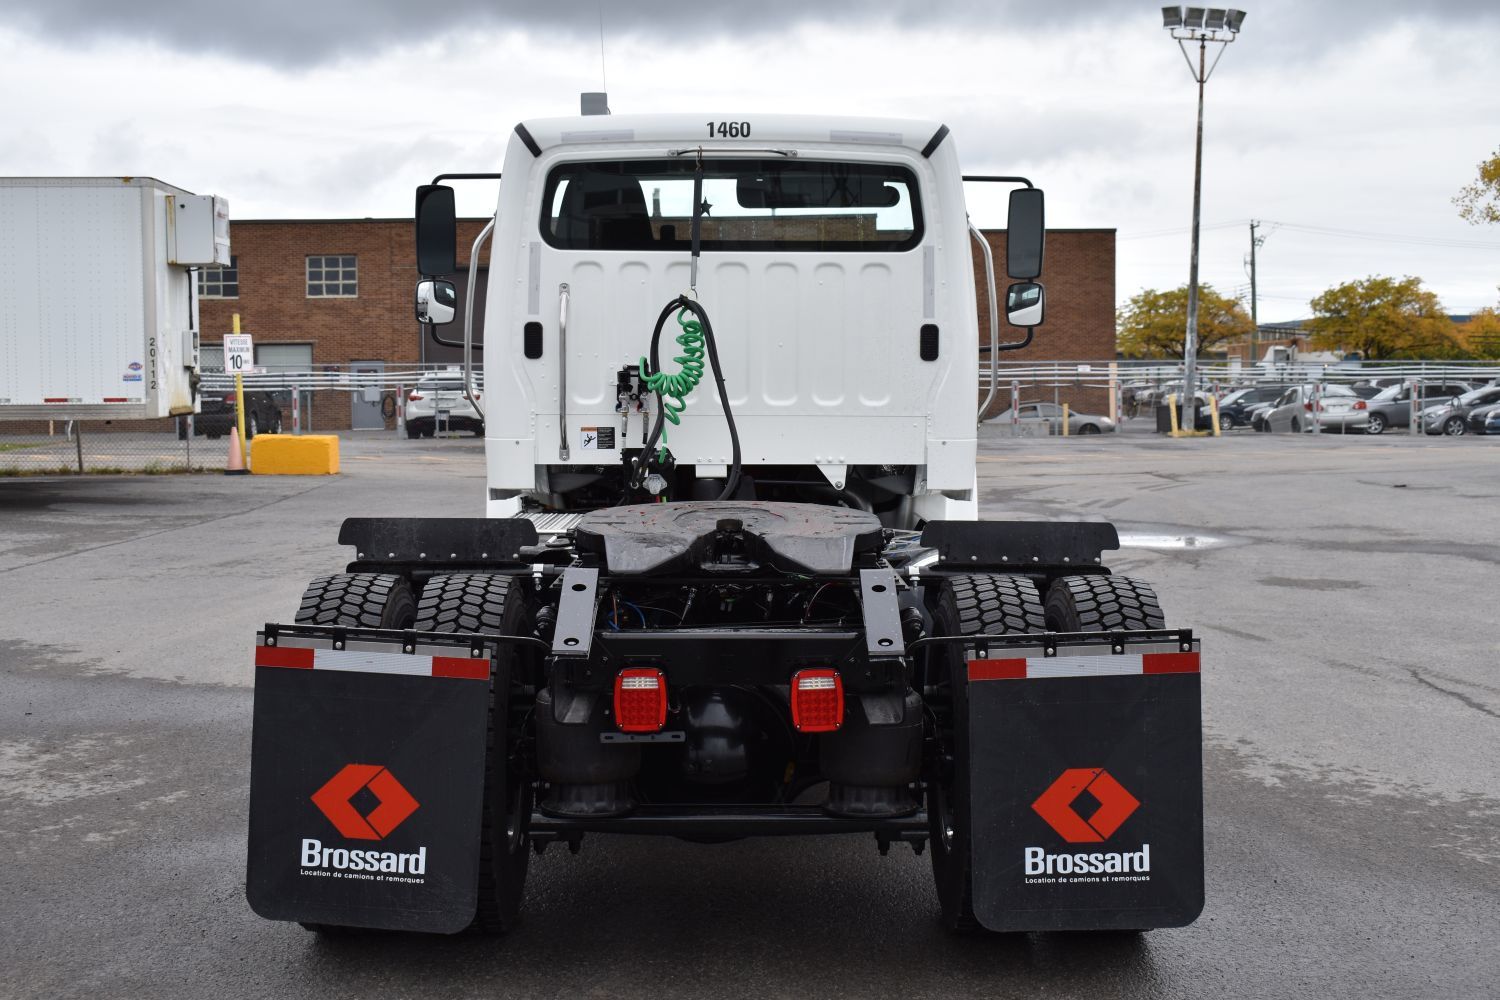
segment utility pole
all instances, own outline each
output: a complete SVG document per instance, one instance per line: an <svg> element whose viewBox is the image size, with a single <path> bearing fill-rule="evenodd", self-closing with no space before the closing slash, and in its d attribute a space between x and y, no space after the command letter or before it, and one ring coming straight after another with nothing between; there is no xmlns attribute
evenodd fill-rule
<svg viewBox="0 0 1500 1000"><path fill-rule="evenodd" d="M1249 363L1254 364L1257 360L1258 323L1257 294L1256 251L1262 238L1258 237L1256 231L1260 224L1257 220L1251 220L1249 224L1250 232L1250 265L1251 307L1252 329L1250 339L1250 354Z"/></svg>

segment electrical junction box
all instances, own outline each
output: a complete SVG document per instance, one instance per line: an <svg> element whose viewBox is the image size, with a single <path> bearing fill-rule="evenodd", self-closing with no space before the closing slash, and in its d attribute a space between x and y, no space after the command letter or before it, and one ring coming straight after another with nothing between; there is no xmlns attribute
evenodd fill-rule
<svg viewBox="0 0 1500 1000"><path fill-rule="evenodd" d="M229 234L229 213L226 199L211 195L168 195L167 238L168 263L183 266L228 266L231 262Z"/></svg>

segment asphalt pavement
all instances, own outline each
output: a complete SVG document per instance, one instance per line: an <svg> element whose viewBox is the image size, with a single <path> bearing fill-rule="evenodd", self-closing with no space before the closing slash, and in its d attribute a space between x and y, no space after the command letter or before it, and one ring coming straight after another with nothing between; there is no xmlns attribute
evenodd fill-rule
<svg viewBox="0 0 1500 1000"><path fill-rule="evenodd" d="M884 859L866 837L770 839L709 846L650 838L590 836L577 857L555 848L533 861L523 927L502 940L371 934L331 941L251 915L243 896L253 633L263 621L290 619L305 581L349 560L334 539L344 515L480 516L485 478L480 443L353 436L344 442L344 475L325 479L195 476L0 479L0 859L0 997L706 997L1496 997L1500 984L1500 640L1490 631L1500 576L1500 439L1349 439L1254 435L1181 442L1134 434L1086 439L1010 440L987 428L979 462L983 516L1113 519L1127 544L1110 564L1156 585L1171 625L1197 628L1205 641L1207 909L1193 926L1141 935L951 936L939 928L928 860L898 846Z"/></svg>

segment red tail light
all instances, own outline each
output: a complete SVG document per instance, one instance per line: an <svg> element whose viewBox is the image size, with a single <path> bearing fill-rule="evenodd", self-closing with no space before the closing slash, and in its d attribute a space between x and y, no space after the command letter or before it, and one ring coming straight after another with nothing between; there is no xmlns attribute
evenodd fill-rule
<svg viewBox="0 0 1500 1000"><path fill-rule="evenodd" d="M615 721L618 729L623 732L649 733L659 731L665 723L667 712L667 688L663 672L655 668L630 668L621 671L617 676L614 694Z"/></svg>
<svg viewBox="0 0 1500 1000"><path fill-rule="evenodd" d="M414 391L408 395L408 401L421 401L423 398L423 396Z"/></svg>
<svg viewBox="0 0 1500 1000"><path fill-rule="evenodd" d="M1367 405L1366 401L1361 399L1354 404L1352 408L1355 410L1367 410Z"/></svg>
<svg viewBox="0 0 1500 1000"><path fill-rule="evenodd" d="M800 671L793 676L791 684L791 708L794 725L799 732L832 732L841 728L844 712L842 684L838 671L829 669L811 669Z"/></svg>
<svg viewBox="0 0 1500 1000"><path fill-rule="evenodd" d="M1310 413L1313 409L1313 405L1310 401L1304 403L1304 409Z"/></svg>

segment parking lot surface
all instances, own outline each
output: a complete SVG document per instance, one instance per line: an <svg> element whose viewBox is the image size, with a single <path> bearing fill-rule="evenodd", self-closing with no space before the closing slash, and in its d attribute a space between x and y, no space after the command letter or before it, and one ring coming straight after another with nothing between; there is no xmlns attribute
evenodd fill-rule
<svg viewBox="0 0 1500 1000"><path fill-rule="evenodd" d="M557 847L534 859L523 928L502 940L369 935L331 941L251 915L243 894L254 629L292 616L305 581L349 560L334 538L348 515L479 516L485 480L481 442L346 438L343 476L323 479L199 476L0 480L0 927L0 996L305 997L507 996L1494 997L1500 969L1500 641L1493 627L1500 577L1500 440L1329 439L1260 435L1176 442L1142 435L1012 441L986 428L979 463L983 516L1112 519L1127 543L1110 565L1154 583L1172 625L1196 628L1203 637L1208 908L1194 926L1144 935L953 936L940 930L928 859L899 846L883 859L866 837L763 840L709 846L649 838L590 836L576 858Z"/></svg>

